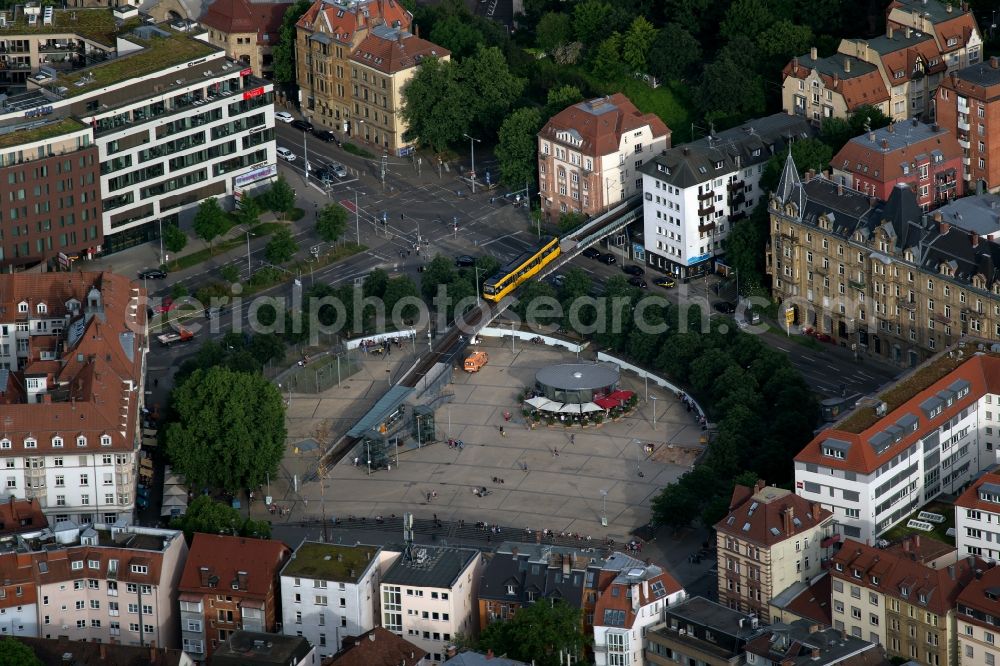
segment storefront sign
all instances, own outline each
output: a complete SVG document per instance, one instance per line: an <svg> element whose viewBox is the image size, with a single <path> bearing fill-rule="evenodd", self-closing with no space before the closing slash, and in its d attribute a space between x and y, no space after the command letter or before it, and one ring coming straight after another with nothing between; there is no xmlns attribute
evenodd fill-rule
<svg viewBox="0 0 1000 666"><path fill-rule="evenodd" d="M243 76L248 76L252 75L252 68L247 68L241 70L240 75Z"/></svg>
<svg viewBox="0 0 1000 666"><path fill-rule="evenodd" d="M246 100L252 99L260 96L264 94L264 87L259 87L254 89L247 91L243 93L243 99Z"/></svg>
<svg viewBox="0 0 1000 666"><path fill-rule="evenodd" d="M234 186L239 188L258 181L273 177L277 175L277 164L271 164L238 176L234 177Z"/></svg>
<svg viewBox="0 0 1000 666"><path fill-rule="evenodd" d="M33 118L53 114L53 106L48 105L39 107L26 111L24 117L27 118Z"/></svg>

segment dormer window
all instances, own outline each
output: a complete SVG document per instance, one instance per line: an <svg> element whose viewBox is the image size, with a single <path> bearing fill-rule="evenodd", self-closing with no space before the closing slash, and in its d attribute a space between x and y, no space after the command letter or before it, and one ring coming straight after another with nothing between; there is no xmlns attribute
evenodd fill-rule
<svg viewBox="0 0 1000 666"><path fill-rule="evenodd" d="M844 459L844 451L840 449L836 449L831 447L823 447L823 455L825 456L832 457L838 459Z"/></svg>
<svg viewBox="0 0 1000 666"><path fill-rule="evenodd" d="M908 598L908 587L904 586L903 585L900 589L900 593L902 597L907 598Z"/></svg>
<svg viewBox="0 0 1000 666"><path fill-rule="evenodd" d="M879 580L878 576L873 575L871 578L871 582L874 586L879 584Z"/></svg>
<svg viewBox="0 0 1000 666"><path fill-rule="evenodd" d="M51 444L53 448L63 448L63 440L60 436L56 436L52 438Z"/></svg>
<svg viewBox="0 0 1000 666"><path fill-rule="evenodd" d="M112 442L112 440L110 436L105 434L101 436L101 441L100 439L101 446L111 446Z"/></svg>
<svg viewBox="0 0 1000 666"><path fill-rule="evenodd" d="M843 565L842 563L838 562L835 565L836 570L838 571L842 571L844 570Z"/></svg>
<svg viewBox="0 0 1000 666"><path fill-rule="evenodd" d="M861 579L862 577L862 572L858 569L854 568L856 569L853 569L853 574L854 578Z"/></svg>
<svg viewBox="0 0 1000 666"><path fill-rule="evenodd" d="M0 449L11 449L12 445L11 441L7 438L2 438L4 439L0 439Z"/></svg>
<svg viewBox="0 0 1000 666"><path fill-rule="evenodd" d="M29 311L29 307L27 302L20 302L18 305L18 312L21 313L26 313Z"/></svg>
<svg viewBox="0 0 1000 666"><path fill-rule="evenodd" d="M87 440L85 436L81 435L76 438L76 445L79 447L86 447L87 443Z"/></svg>
<svg viewBox="0 0 1000 666"><path fill-rule="evenodd" d="M513 596L515 593L514 586L512 585L507 585L506 588L506 594L509 596Z"/></svg>
<svg viewBox="0 0 1000 666"><path fill-rule="evenodd" d="M47 307L45 303L40 303L36 306L36 310L38 314L46 314L47 312Z"/></svg>
<svg viewBox="0 0 1000 666"><path fill-rule="evenodd" d="M29 437L24 440L24 447L27 449L33 449L37 448L37 440Z"/></svg>
<svg viewBox="0 0 1000 666"><path fill-rule="evenodd" d="M926 594L922 593L921 592L918 596L918 602L922 604L926 604L927 600Z"/></svg>

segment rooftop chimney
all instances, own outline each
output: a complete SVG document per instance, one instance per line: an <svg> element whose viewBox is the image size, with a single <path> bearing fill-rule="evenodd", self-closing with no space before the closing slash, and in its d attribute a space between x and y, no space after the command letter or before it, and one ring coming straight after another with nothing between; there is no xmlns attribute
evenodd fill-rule
<svg viewBox="0 0 1000 666"><path fill-rule="evenodd" d="M851 71L851 61L850 57L845 57L844 62L844 69L845 73L850 73Z"/></svg>
<svg viewBox="0 0 1000 666"><path fill-rule="evenodd" d="M953 580L955 580L955 566L953 565L948 565L948 568L947 566L949 577Z"/></svg>
<svg viewBox="0 0 1000 666"><path fill-rule="evenodd" d="M488 650L488 651L486 655L486 660L490 660L494 658L494 653L492 649Z"/></svg>
<svg viewBox="0 0 1000 666"><path fill-rule="evenodd" d="M950 229L950 224L940 219L938 224L939 230L939 234L944 235L948 233Z"/></svg>
<svg viewBox="0 0 1000 666"><path fill-rule="evenodd" d="M904 552L909 553L911 550L911 544L909 540L910 539L907 539L903 541L902 546Z"/></svg>
<svg viewBox="0 0 1000 666"><path fill-rule="evenodd" d="M811 47L810 52L810 56L813 61L819 60L818 59L818 51L817 47Z"/></svg>
<svg viewBox="0 0 1000 666"><path fill-rule="evenodd" d="M912 35L912 28L908 27L907 26L905 33L906 38L909 39Z"/></svg>
<svg viewBox="0 0 1000 666"><path fill-rule="evenodd" d="M990 65L993 69L997 69L1000 68L1000 59L996 56L991 56L990 59Z"/></svg>
<svg viewBox="0 0 1000 666"><path fill-rule="evenodd" d="M914 549L919 549L920 545L920 535L918 534L913 534L911 538L912 538Z"/></svg>
<svg viewBox="0 0 1000 666"><path fill-rule="evenodd" d="M889 146L888 139L882 139L881 144L882 148L884 151L888 151Z"/></svg>
<svg viewBox="0 0 1000 666"><path fill-rule="evenodd" d="M891 122L887 127L887 131L890 133L894 133L894 122Z"/></svg>
<svg viewBox="0 0 1000 666"><path fill-rule="evenodd" d="M792 69L793 73L798 71L799 62L797 56L792 58Z"/></svg>
<svg viewBox="0 0 1000 666"><path fill-rule="evenodd" d="M755 494L763 490L766 486L766 482L762 479L758 479L754 486L754 492Z"/></svg>
<svg viewBox="0 0 1000 666"><path fill-rule="evenodd" d="M894 37L894 29L892 25L888 25L887 28L887 35L888 39L893 39Z"/></svg>
<svg viewBox="0 0 1000 666"><path fill-rule="evenodd" d="M107 645L104 643L99 643L99 656L102 661L107 658Z"/></svg>
<svg viewBox="0 0 1000 666"><path fill-rule="evenodd" d="M971 235L971 243L973 248L977 248L979 244L980 240L979 234L973 233Z"/></svg>
<svg viewBox="0 0 1000 666"><path fill-rule="evenodd" d="M794 508L790 506L784 510L783 515L784 531L787 536L793 533L794 523L793 524L794 512Z"/></svg>
<svg viewBox="0 0 1000 666"><path fill-rule="evenodd" d="M819 503L813 502L810 507L812 515L814 522L818 523L821 518L821 514L822 508Z"/></svg>

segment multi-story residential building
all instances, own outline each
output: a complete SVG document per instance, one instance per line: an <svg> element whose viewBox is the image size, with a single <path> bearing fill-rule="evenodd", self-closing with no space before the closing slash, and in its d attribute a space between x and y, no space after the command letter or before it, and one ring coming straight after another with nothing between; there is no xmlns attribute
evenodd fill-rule
<svg viewBox="0 0 1000 666"><path fill-rule="evenodd" d="M1000 123L1000 60L994 57L986 63L968 67L951 73L942 83L936 94L937 117L939 124L956 136L963 151L964 170L963 175L968 189L996 191L1000 186L1000 160L995 157L996 136Z"/></svg>
<svg viewBox="0 0 1000 666"><path fill-rule="evenodd" d="M225 642L220 644L213 654L211 662L213 666L315 666L321 662L318 656L316 647L303 637L253 631L239 630L232 634Z"/></svg>
<svg viewBox="0 0 1000 666"><path fill-rule="evenodd" d="M292 3L285 1L270 2L266 0L213 0L198 21L206 28L209 43L224 49L228 57L239 62L242 67L250 67L256 76L271 80L273 73L272 47L278 43L279 30L285 13Z"/></svg>
<svg viewBox="0 0 1000 666"><path fill-rule="evenodd" d="M980 556L991 563L1000 560L1000 472L990 470L974 481L954 502L955 529L955 544L960 553ZM986 448L995 452L998 448L993 426L986 426ZM992 396L988 394L983 397L989 405L993 404ZM989 452L986 457L992 462ZM1000 435L999 428L996 435Z"/></svg>
<svg viewBox="0 0 1000 666"><path fill-rule="evenodd" d="M768 616L772 624L784 623L789 624L799 620L805 620L825 626L831 626L830 598L831 578L825 571L808 582L795 582L772 598L768 606Z"/></svg>
<svg viewBox="0 0 1000 666"><path fill-rule="evenodd" d="M967 3L958 3L945 0L892 0L887 10L886 26L901 30L906 30L931 35L935 40L937 49L949 71L973 65L981 61L983 40L974 16Z"/></svg>
<svg viewBox="0 0 1000 666"><path fill-rule="evenodd" d="M599 590L593 615L594 657L597 666L640 666L646 663L643 655L644 637L648 628L662 621L662 611L682 601L686 596L683 588L672 576L657 565L648 564L622 553L616 552L603 561L597 583Z"/></svg>
<svg viewBox="0 0 1000 666"><path fill-rule="evenodd" d="M806 582L821 572L821 562L829 557L834 542L831 512L784 489L767 485L760 479L753 488L737 485L734 490L728 513L715 527L717 544L718 572L718 599L720 604L754 615L766 622L769 618L768 605L774 596L796 582Z"/></svg>
<svg viewBox="0 0 1000 666"><path fill-rule="evenodd" d="M658 666L669 666L673 664L704 664L708 666L738 666L744 663L744 651L749 641L760 633L757 617L744 614L701 597L692 597L663 611L664 619L662 624L646 630L645 663Z"/></svg>
<svg viewBox="0 0 1000 666"><path fill-rule="evenodd" d="M957 624L956 631L958 641L957 652L960 662L964 666L993 666L1000 658L1000 626L997 621L1000 616L1000 569L991 566L977 571L958 596L956 611Z"/></svg>
<svg viewBox="0 0 1000 666"><path fill-rule="evenodd" d="M782 71L782 107L789 113L804 117L814 124L820 124L825 118L846 118L863 106L871 106L889 115L889 94L880 72L876 66L849 55L839 54L819 59L817 48L813 47L809 54L793 58Z"/></svg>
<svg viewBox="0 0 1000 666"><path fill-rule="evenodd" d="M447 645L458 632L468 636L478 634L476 607L477 591L484 563L483 555L477 550L432 546L409 546L381 578L381 607L383 627L412 643L427 653L429 665L443 662Z"/></svg>
<svg viewBox="0 0 1000 666"><path fill-rule="evenodd" d="M381 627L376 627L358 636L345 638L342 647L333 658L324 661L324 666L429 666L428 655L426 651L401 637ZM496 666L507 666L499 662Z"/></svg>
<svg viewBox="0 0 1000 666"><path fill-rule="evenodd" d="M768 627L757 636L748 642L745 649L747 663L764 666L882 666L888 663L878 645L853 636L844 635L839 631L808 620L797 620L790 623L776 623Z"/></svg>
<svg viewBox="0 0 1000 666"><path fill-rule="evenodd" d="M376 26L402 31L410 30L413 16L397 0L317 0L296 24L296 79L300 92L299 103L304 115L316 126L335 130L357 139L364 136L366 119L354 112L355 85L361 92L358 67L352 67L351 57ZM388 104L388 88L383 92L379 85L379 98Z"/></svg>
<svg viewBox="0 0 1000 666"><path fill-rule="evenodd" d="M131 522L133 509L146 348L144 294L123 276L97 272L71 273L21 273L0 277L0 308L7 316L0 325L0 378L5 400L0 406L0 416L6 424L0 443L5 488L9 495L36 501L53 525L72 518L78 524Z"/></svg>
<svg viewBox="0 0 1000 666"><path fill-rule="evenodd" d="M896 186L902 183L911 188L916 195L919 207L924 211L938 207L964 194L963 153L954 134L936 124L929 125L915 120L896 123L851 139L831 161L834 182L886 201Z"/></svg>
<svg viewBox="0 0 1000 666"><path fill-rule="evenodd" d="M539 185L542 212L551 219L569 211L591 216L609 208L641 190L643 184L640 169L650 158L660 154L671 146L671 130L653 113L642 114L624 94L617 93L611 96L589 100L572 105L549 119L538 135Z"/></svg>
<svg viewBox="0 0 1000 666"><path fill-rule="evenodd" d="M450 666L531 666L528 664L519 660L515 660L505 657L496 657L491 650L486 653L470 651L468 650L461 652L455 650L453 657L451 649L449 652L449 659L444 663ZM385 666L393 666L390 663Z"/></svg>
<svg viewBox="0 0 1000 666"><path fill-rule="evenodd" d="M274 632L281 615L277 607L280 601L279 573L292 551L282 542L230 536L195 533L179 587L182 648L197 661L211 660L214 651L237 631Z"/></svg>
<svg viewBox="0 0 1000 666"><path fill-rule="evenodd" d="M162 221L174 222L208 196L225 196L276 175L271 85L252 76L252 70L227 59L223 51L187 33L163 26L141 25L130 31L118 31L115 56L72 72L42 68L27 79L28 92L9 96L0 107L0 144L4 153L0 176L19 205L3 210L4 257L0 261L23 264L47 261L68 265L71 256L121 249L157 237Z"/></svg>
<svg viewBox="0 0 1000 666"><path fill-rule="evenodd" d="M1000 339L1000 275L992 266L997 244L988 238L1000 231L994 211L966 197L924 216L910 187L895 186L886 204L822 177L808 176L801 182L792 161L788 161L777 192L770 199L771 240L767 257L767 271L773 276L772 295L792 310L794 322L814 329L861 353L871 353L901 365L915 365L922 359L958 342L964 336Z"/></svg>
<svg viewBox="0 0 1000 666"><path fill-rule="evenodd" d="M808 501L819 502L834 512L835 529L844 535L872 545L891 527L941 493L955 493L996 461L992 421L1000 415L992 410L998 399L992 376L1000 367L1000 357L992 354L975 354L970 357L960 353L944 354L917 369L874 400L862 400L854 411L830 428L820 432L795 458L796 493Z"/></svg>
<svg viewBox="0 0 1000 666"><path fill-rule="evenodd" d="M320 658L332 657L346 636L358 636L376 625L380 574L400 554L369 545L338 545L304 541L293 553L281 572L282 631L287 635L305 636L317 650Z"/></svg>
<svg viewBox="0 0 1000 666"><path fill-rule="evenodd" d="M416 72L419 64L426 58L450 59L450 51L411 34L402 28L379 25L372 28L350 56L352 85L353 113L359 124L356 137L374 145L390 155L404 156L413 151L414 141L403 136L409 127L401 114L403 88Z"/></svg>
<svg viewBox="0 0 1000 666"><path fill-rule="evenodd" d="M32 498L26 499L18 499L9 494L7 501L0 504L0 539L16 535L28 536L40 532L49 526L46 518L39 503Z"/></svg>
<svg viewBox="0 0 1000 666"><path fill-rule="evenodd" d="M945 567L934 568L899 554L871 547L849 539L833 558L831 603L833 607L834 628L883 646L889 656L937 666L954 666L958 665L955 604L961 590L972 580L981 561L963 559Z"/></svg>
<svg viewBox="0 0 1000 666"><path fill-rule="evenodd" d="M194 666L194 661L185 653L178 649L168 649L158 646L130 646L119 643L72 641L65 638L51 639L19 637L19 641L30 648L37 658L46 666L69 664L73 666L105 666L112 663L118 666L148 665L153 666Z"/></svg>
<svg viewBox="0 0 1000 666"><path fill-rule="evenodd" d="M37 587L39 634L46 638L66 636L73 640L87 640L175 648L178 644L177 590L188 549L182 533L178 531L125 525L97 525L81 529L69 521L55 526L55 531L34 539L24 540L23 550L29 554L36 570L34 580Z"/></svg>
<svg viewBox="0 0 1000 666"><path fill-rule="evenodd" d="M744 218L766 194L759 187L760 176L767 161L775 154L781 152L791 139L811 136L811 128L803 118L777 113L669 150L648 160L641 168L643 203L643 233L647 264L683 278L699 275L711 269L714 258L722 253L723 242L735 221Z"/></svg>

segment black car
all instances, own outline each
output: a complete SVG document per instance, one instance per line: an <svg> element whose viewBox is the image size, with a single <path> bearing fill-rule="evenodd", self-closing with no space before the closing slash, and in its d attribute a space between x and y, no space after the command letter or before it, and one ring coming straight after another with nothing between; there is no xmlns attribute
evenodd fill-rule
<svg viewBox="0 0 1000 666"><path fill-rule="evenodd" d="M622 265L622 271L627 274L638 277L644 275L644 271L641 267L634 265Z"/></svg>
<svg viewBox="0 0 1000 666"><path fill-rule="evenodd" d="M588 247L582 252L582 256L592 259L599 259L603 254L593 247Z"/></svg>
<svg viewBox="0 0 1000 666"><path fill-rule="evenodd" d="M732 303L725 301L714 303L713 308L718 312L724 314L733 314L736 310L736 306Z"/></svg>
<svg viewBox="0 0 1000 666"><path fill-rule="evenodd" d="M315 137L323 141L327 142L340 144L339 140L334 132L329 130L315 130L314 128L313 133Z"/></svg>
<svg viewBox="0 0 1000 666"><path fill-rule="evenodd" d="M297 129L308 132L313 132L313 125L309 122L305 120L296 119L291 122L291 126Z"/></svg>
<svg viewBox="0 0 1000 666"><path fill-rule="evenodd" d="M616 263L616 259L614 255L610 254L601 254L598 258L598 260L607 265L611 265Z"/></svg>
<svg viewBox="0 0 1000 666"><path fill-rule="evenodd" d="M475 258L471 256L467 255L462 255L456 258L455 263L456 267L462 268L467 267L471 267L475 265Z"/></svg>
<svg viewBox="0 0 1000 666"><path fill-rule="evenodd" d="M140 271L138 275L139 279L164 279L167 277L167 273L165 271L158 269L148 269L146 270Z"/></svg>
<svg viewBox="0 0 1000 666"><path fill-rule="evenodd" d="M551 275L547 280L551 285L557 289L561 289L563 287L566 278L565 275L559 274Z"/></svg>
<svg viewBox="0 0 1000 666"><path fill-rule="evenodd" d="M628 279L628 284L634 287L643 288L647 288L647 283L641 278L637 276L633 276Z"/></svg>

